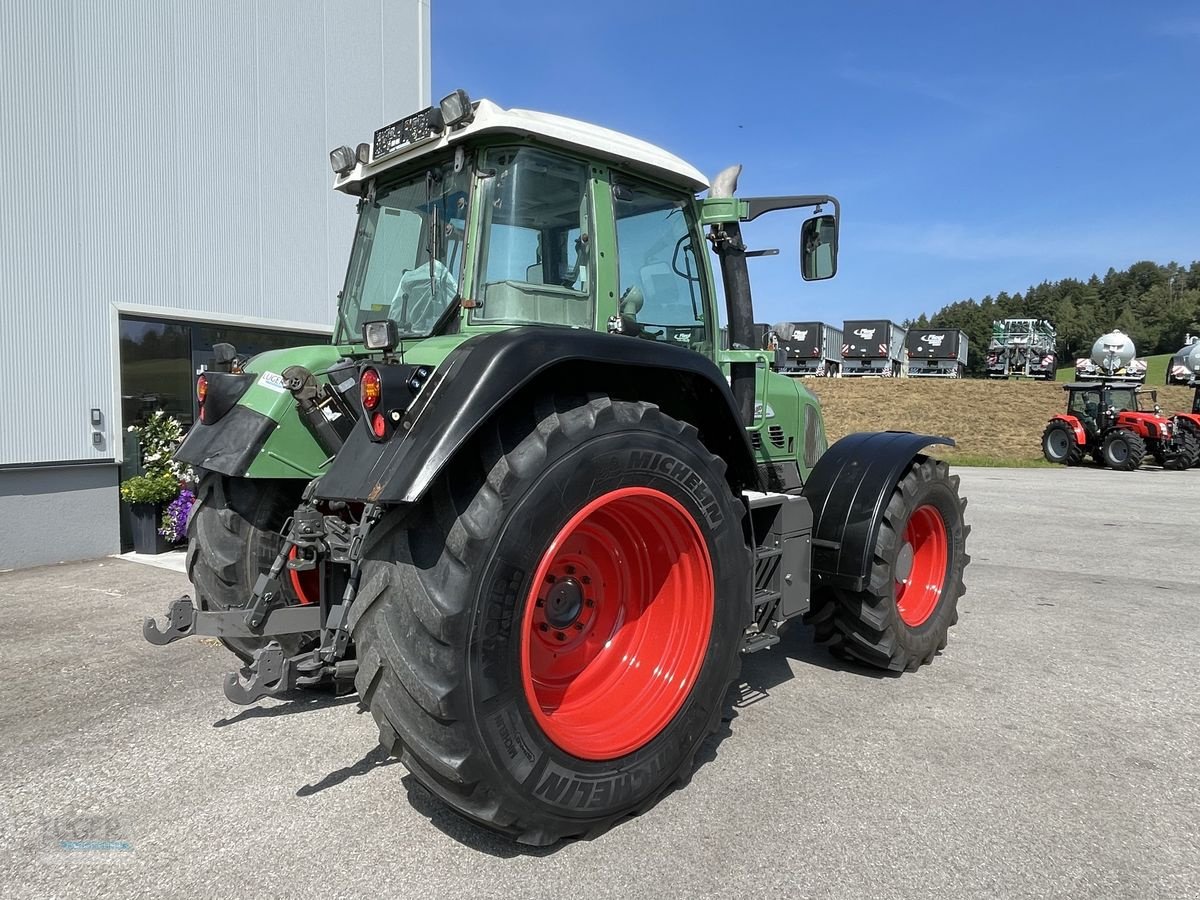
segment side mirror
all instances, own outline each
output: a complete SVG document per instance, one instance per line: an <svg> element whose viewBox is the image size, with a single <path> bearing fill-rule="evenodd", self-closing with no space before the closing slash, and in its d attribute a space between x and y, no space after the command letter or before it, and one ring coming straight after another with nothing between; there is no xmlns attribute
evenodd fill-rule
<svg viewBox="0 0 1200 900"><path fill-rule="evenodd" d="M824 214L811 217L804 222L801 229L800 242L801 273L804 280L824 280L834 276L837 269L838 224L834 215Z"/></svg>

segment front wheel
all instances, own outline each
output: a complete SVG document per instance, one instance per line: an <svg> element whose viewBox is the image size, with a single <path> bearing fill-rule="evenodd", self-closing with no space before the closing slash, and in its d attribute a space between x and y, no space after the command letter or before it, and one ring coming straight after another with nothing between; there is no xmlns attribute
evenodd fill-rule
<svg viewBox="0 0 1200 900"><path fill-rule="evenodd" d="M1101 454L1105 465L1115 470L1130 471L1137 469L1141 464L1146 454L1146 444L1140 436L1128 430L1118 428L1110 431L1105 435L1101 445Z"/></svg>
<svg viewBox="0 0 1200 900"><path fill-rule="evenodd" d="M377 526L365 551L362 586L350 616L359 659L357 688L379 725L381 740L428 790L474 821L535 845L593 832L650 805L671 785L689 774L698 745L718 727L726 688L734 676L742 629L751 618L747 587L750 555L743 536L741 509L724 477L724 463L705 448L693 427L666 416L651 404L598 398L508 408L484 428L474 450L464 451L415 509L394 511Z"/></svg>
<svg viewBox="0 0 1200 900"><path fill-rule="evenodd" d="M1163 448L1161 444L1155 448L1154 455L1157 463L1163 468L1169 470L1185 470L1196 465L1200 457L1200 441L1189 432L1181 429L1177 435L1169 450Z"/></svg>
<svg viewBox="0 0 1200 900"><path fill-rule="evenodd" d="M863 590L824 589L815 595L805 620L814 626L816 641L827 643L833 654L890 671L911 671L930 661L946 645L949 628L957 622L957 601L964 594L963 571L970 559L964 548L971 527L964 523L966 500L958 497L959 477L950 475L946 462L918 455L896 487L889 500L875 541L867 583Z"/></svg>

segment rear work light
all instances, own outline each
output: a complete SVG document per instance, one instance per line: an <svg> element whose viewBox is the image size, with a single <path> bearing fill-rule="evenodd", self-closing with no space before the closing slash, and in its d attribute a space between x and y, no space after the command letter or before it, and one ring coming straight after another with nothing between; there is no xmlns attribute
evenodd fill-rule
<svg viewBox="0 0 1200 900"><path fill-rule="evenodd" d="M373 411L379 406L382 394L382 386L380 377L376 369L365 369L360 378L360 396L362 405L367 412ZM382 422L382 416L377 416Z"/></svg>

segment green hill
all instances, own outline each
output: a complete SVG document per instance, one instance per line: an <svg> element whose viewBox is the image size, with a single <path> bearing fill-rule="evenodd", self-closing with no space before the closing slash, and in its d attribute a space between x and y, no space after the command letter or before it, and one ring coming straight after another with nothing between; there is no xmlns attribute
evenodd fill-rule
<svg viewBox="0 0 1200 900"><path fill-rule="evenodd" d="M1145 357L1147 364L1147 373L1145 381L1146 386L1163 386L1165 381L1167 367L1173 354L1168 353ZM1057 369L1057 381L1064 382L1074 381L1075 376L1075 370L1073 365Z"/></svg>

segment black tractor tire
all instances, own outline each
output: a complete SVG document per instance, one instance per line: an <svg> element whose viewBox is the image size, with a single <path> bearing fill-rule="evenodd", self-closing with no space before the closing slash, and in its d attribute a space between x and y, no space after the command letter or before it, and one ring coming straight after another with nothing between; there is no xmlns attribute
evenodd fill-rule
<svg viewBox="0 0 1200 900"><path fill-rule="evenodd" d="M1200 427L1198 427L1190 420L1182 417L1175 420L1177 430L1183 435L1190 436L1191 440L1192 452L1191 461L1189 467L1200 467Z"/></svg>
<svg viewBox="0 0 1200 900"><path fill-rule="evenodd" d="M1160 444L1156 445L1153 454L1157 463L1164 469L1178 471L1187 469L1195 466L1200 458L1200 441L1188 431L1181 429L1176 436L1175 444L1171 451L1164 450Z"/></svg>
<svg viewBox="0 0 1200 900"><path fill-rule="evenodd" d="M1114 470L1125 471L1136 470L1141 464L1147 452L1144 440L1134 432L1121 428L1115 428L1105 434L1100 448L1104 465Z"/></svg>
<svg viewBox="0 0 1200 900"><path fill-rule="evenodd" d="M957 622L957 602L965 591L963 572L970 559L965 550L970 528L964 521L965 499L959 496L959 476L951 476L946 462L917 455L897 485L888 501L874 546L867 584L861 592L829 587L816 591L804 620L814 627L814 640L826 644L835 656L893 672L913 671L932 660L947 645L948 629ZM906 584L922 551L905 539L922 525L938 530L945 554L944 570L939 565L927 599L931 605L914 616L901 605L912 585Z"/></svg>
<svg viewBox="0 0 1200 900"><path fill-rule="evenodd" d="M195 589L197 606L203 610L225 610L243 607L247 604L259 574L270 569L282 543L281 530L299 503L305 483L300 481L237 478L210 472L201 477L196 493L197 505L188 524L187 573ZM227 638L221 642L246 663L269 639ZM277 639L288 655L297 653L315 639L317 635L291 635ZM286 578L283 593L290 601L297 602Z"/></svg>
<svg viewBox="0 0 1200 900"><path fill-rule="evenodd" d="M415 508L390 512L376 527L364 548L361 587L349 618L360 661L355 685L379 726L381 744L399 757L419 782L460 814L528 845L547 845L567 837L595 834L649 807L667 790L690 777L697 749L720 725L727 687L736 676L742 633L752 614L747 590L750 556L743 530L743 509L726 482L724 462L705 448L693 426L668 417L652 404L596 396L516 400L482 427L473 445L463 450ZM706 549L712 589L691 592L710 621L707 635L693 630L695 676L663 720L627 749L588 755L544 724L558 707L544 705L528 677L533 653L547 654L545 621L554 601L539 596L556 579L546 575L579 517L620 490L665 494L685 515L696 559ZM580 578L595 591L595 619L617 593L591 567L605 552L598 543L595 555L579 554ZM610 713L588 699L583 713L600 737L617 734L640 703ZM626 537L654 536L651 558L671 558L658 531L628 529ZM695 614L673 619L672 634L685 634ZM617 529L603 547L626 547ZM644 599L644 588L628 592Z"/></svg>
<svg viewBox="0 0 1200 900"><path fill-rule="evenodd" d="M1084 455L1084 449L1078 442L1070 427L1060 422L1051 422L1044 430L1042 438L1043 455L1048 462L1070 466L1079 465Z"/></svg>

